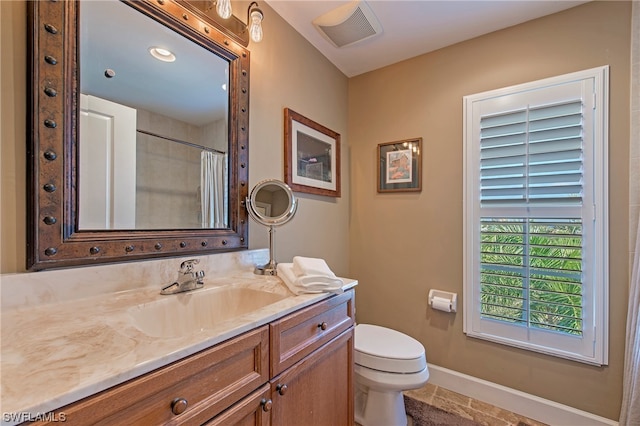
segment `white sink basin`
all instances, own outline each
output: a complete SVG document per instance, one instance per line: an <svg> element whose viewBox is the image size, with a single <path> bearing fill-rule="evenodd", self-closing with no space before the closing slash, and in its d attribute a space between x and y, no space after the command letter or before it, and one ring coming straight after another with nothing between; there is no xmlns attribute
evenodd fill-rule
<svg viewBox="0 0 640 426"><path fill-rule="evenodd" d="M164 296L167 298L129 308L128 312L139 330L152 337L177 337L212 328L225 321L236 318L277 302L289 296L286 295L247 288L228 288L222 287Z"/></svg>

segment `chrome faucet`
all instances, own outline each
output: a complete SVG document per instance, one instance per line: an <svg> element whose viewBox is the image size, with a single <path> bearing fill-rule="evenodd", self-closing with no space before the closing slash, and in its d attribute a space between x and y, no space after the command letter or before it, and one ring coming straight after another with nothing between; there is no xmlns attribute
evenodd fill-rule
<svg viewBox="0 0 640 426"><path fill-rule="evenodd" d="M182 262L178 273L178 277L176 281L163 287L160 293L164 295L173 294L190 291L203 287L204 283L203 279L206 273L202 270L196 272L193 267L199 263L199 259L191 259Z"/></svg>

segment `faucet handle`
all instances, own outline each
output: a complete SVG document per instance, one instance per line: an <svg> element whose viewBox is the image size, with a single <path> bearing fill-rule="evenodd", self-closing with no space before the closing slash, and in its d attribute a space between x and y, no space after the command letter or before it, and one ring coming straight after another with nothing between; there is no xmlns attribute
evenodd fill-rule
<svg viewBox="0 0 640 426"><path fill-rule="evenodd" d="M194 265L196 265L199 263L199 259L189 259L191 260L186 260L181 263L179 272L184 274L192 272L194 268Z"/></svg>

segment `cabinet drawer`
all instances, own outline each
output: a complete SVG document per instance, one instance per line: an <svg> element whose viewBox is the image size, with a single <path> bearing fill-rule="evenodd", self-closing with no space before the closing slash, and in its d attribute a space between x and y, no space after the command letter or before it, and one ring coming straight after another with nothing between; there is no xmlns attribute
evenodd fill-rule
<svg viewBox="0 0 640 426"><path fill-rule="evenodd" d="M268 381L268 326L264 326L145 375L62 408L58 412L65 413L66 424L77 425L112 425L116 424L139 425L184 424L202 424ZM179 415L173 413L183 409Z"/></svg>
<svg viewBox="0 0 640 426"><path fill-rule="evenodd" d="M270 324L271 377L275 376L294 364L353 325L355 320L354 291L348 291L342 294L337 295L311 306L298 311L284 318Z"/></svg>
<svg viewBox="0 0 640 426"><path fill-rule="evenodd" d="M271 423L271 417L272 403L270 386L267 384L262 387L213 419L204 426L269 426Z"/></svg>

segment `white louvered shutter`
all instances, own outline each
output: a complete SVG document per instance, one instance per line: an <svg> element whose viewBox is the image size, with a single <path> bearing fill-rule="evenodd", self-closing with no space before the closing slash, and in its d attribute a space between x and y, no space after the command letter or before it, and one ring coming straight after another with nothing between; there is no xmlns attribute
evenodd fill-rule
<svg viewBox="0 0 640 426"><path fill-rule="evenodd" d="M562 76L560 81L544 81L465 98L465 221L465 331L468 335L600 365L606 361L605 347L597 344L605 335L597 328L605 323L606 279L606 250L594 246L606 239L604 224L596 223L596 211L606 206L602 158L606 148L597 101L598 89L603 84L598 75Z"/></svg>

